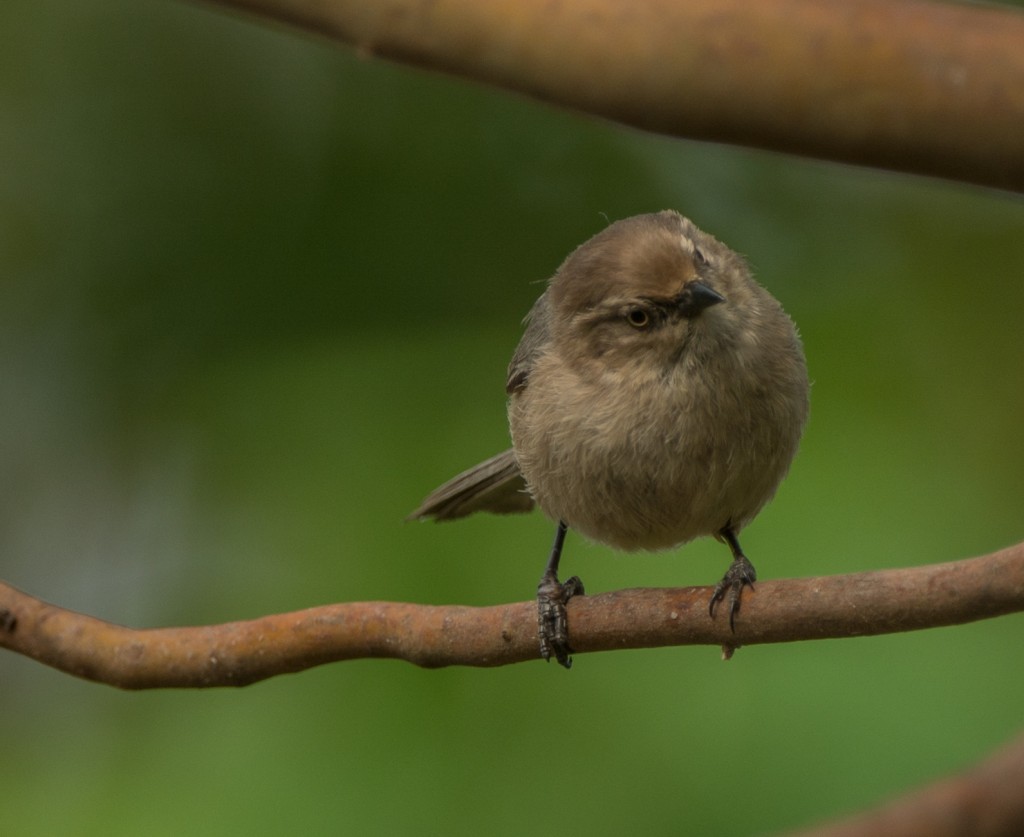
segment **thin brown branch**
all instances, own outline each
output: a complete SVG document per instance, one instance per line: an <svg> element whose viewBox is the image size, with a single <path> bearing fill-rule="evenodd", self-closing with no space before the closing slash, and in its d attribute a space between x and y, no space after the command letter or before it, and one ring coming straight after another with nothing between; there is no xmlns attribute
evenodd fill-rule
<svg viewBox="0 0 1024 837"><path fill-rule="evenodd" d="M397 658L426 667L454 665L497 666L538 658L535 605L531 602L486 607L434 606L384 602L338 604L213 626L137 630L118 626L43 602L0 583L0 645L75 676L126 688L242 686L279 674L299 671L324 663L361 658ZM929 566L817 578L762 582L744 594L743 610L733 635L726 620L708 617L708 588L635 589L575 598L569 604L570 630L576 652L698 644L733 646L882 634L958 624L1024 610L1024 543L983 557Z"/></svg>
<svg viewBox="0 0 1024 837"><path fill-rule="evenodd" d="M551 102L659 133L744 145L1024 191L1024 15L1015 9L924 0L685 0L487 0L207 0L295 24L351 45L361 52L494 84Z"/></svg>
<svg viewBox="0 0 1024 837"><path fill-rule="evenodd" d="M791 837L956 837L1018 837L1024 830L1024 735L963 773L943 779L873 811L859 814L850 819L791 835Z"/></svg>

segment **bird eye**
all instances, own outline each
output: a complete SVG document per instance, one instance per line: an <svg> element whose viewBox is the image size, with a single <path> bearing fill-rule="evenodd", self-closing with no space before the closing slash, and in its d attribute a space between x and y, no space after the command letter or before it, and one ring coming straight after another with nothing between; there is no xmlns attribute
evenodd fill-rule
<svg viewBox="0 0 1024 837"><path fill-rule="evenodd" d="M694 249L694 259L698 265L706 265L708 262L707 258L703 252L703 251L696 247Z"/></svg>
<svg viewBox="0 0 1024 837"><path fill-rule="evenodd" d="M626 315L626 318L630 325L638 329L645 329L650 323L650 316L645 309L637 307L630 309Z"/></svg>

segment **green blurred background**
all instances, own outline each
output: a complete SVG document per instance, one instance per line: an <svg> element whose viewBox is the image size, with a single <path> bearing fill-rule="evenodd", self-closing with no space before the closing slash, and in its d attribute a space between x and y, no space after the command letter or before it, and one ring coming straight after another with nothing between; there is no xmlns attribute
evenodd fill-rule
<svg viewBox="0 0 1024 837"><path fill-rule="evenodd" d="M550 542L551 525L541 517L475 518L453 526L403 524L402 517L437 483L507 445L502 382L526 310L564 254L614 218L673 206L744 254L801 326L814 383L812 418L789 480L743 541L765 579L939 562L983 553L1022 539L1024 492L1024 205L1017 196L649 136L451 79L367 61L326 42L187 2L6 0L0 12L0 577L63 606L136 627L220 622L338 601L373 599L482 605L530 598ZM1021 615L968 626L880 638L746 648L726 665L713 647L582 655L571 674L539 662L493 670L421 670L393 660L336 664L237 690L126 692L73 679L10 653L0 654L0 814L10 835L93 834L748 834L784 829L861 808L975 760L1022 728ZM594 592L630 586L711 584L725 568L724 547L698 542L676 554L624 557L571 537L565 562Z"/></svg>

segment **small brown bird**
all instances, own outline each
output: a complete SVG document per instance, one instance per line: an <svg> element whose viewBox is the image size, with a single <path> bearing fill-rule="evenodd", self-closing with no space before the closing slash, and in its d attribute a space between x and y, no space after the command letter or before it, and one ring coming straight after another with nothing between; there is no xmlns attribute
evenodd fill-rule
<svg viewBox="0 0 1024 837"><path fill-rule="evenodd" d="M578 577L559 583L557 571L567 527L591 539L626 551L666 549L709 534L729 545L734 560L710 597L710 615L728 593L730 626L739 610L742 588L756 581L755 569L738 544L738 533L772 497L795 455L808 412L808 376L797 329L776 300L754 280L744 259L673 210L618 220L577 248L560 267L528 315L526 330L509 366L506 387L513 447L461 474L432 492L410 517L450 520L478 511L525 512L537 505L557 524L555 542L537 593L541 656L571 666L565 602L584 591Z"/></svg>

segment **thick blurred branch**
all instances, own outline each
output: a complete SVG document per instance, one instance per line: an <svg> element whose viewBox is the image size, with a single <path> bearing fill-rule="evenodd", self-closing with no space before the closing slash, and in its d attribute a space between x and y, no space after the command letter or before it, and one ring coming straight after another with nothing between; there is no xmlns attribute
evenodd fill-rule
<svg viewBox="0 0 1024 837"><path fill-rule="evenodd" d="M981 763L958 775L946 778L924 788L908 794L878 809L857 815L853 818L795 834L790 837L952 837L1019 837L1024 831L1024 741L1023 736L1000 749Z"/></svg>
<svg viewBox="0 0 1024 837"><path fill-rule="evenodd" d="M361 52L479 80L651 131L948 178L1024 192L1024 14L1013 8L906 0L630 0L337 0L206 0L297 25L350 44Z"/></svg>
<svg viewBox="0 0 1024 837"><path fill-rule="evenodd" d="M323 663L360 658L398 658L426 667L454 665L497 666L538 658L535 603L529 602L488 607L436 606L383 602L337 604L214 626L134 630L53 606L0 583L0 645L70 674L123 688L242 686L279 674L303 670ZM727 620L708 617L708 588L636 589L575 598L569 604L570 630L576 652L697 644L732 646L881 634L963 623L1024 610L1024 543L983 557L921 567L818 578L759 582L756 590L747 590L735 635L730 633Z"/></svg>

